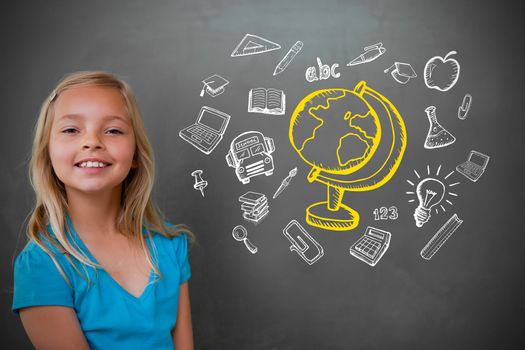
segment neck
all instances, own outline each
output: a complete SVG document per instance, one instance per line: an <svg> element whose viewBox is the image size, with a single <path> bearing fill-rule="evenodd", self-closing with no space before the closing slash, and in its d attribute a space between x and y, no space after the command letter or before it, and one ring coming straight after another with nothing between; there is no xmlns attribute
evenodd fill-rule
<svg viewBox="0 0 525 350"><path fill-rule="evenodd" d="M68 211L69 215L77 233L82 237L93 238L110 235L118 233L116 222L120 209L121 186L117 186L115 189L103 193L87 194L72 190L66 190L69 210Z"/></svg>

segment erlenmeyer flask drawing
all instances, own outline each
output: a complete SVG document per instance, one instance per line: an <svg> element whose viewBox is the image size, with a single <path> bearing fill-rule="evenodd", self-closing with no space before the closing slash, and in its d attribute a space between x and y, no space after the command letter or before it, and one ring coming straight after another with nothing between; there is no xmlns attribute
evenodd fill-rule
<svg viewBox="0 0 525 350"><path fill-rule="evenodd" d="M430 149L438 148L447 146L455 142L456 138L448 131L444 127L438 123L436 113L436 106L430 106L425 109L430 123L429 129L424 146L425 148Z"/></svg>

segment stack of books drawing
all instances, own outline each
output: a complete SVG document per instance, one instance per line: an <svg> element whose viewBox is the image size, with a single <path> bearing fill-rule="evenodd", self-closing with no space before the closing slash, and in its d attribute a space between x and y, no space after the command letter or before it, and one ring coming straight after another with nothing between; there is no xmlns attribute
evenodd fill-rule
<svg viewBox="0 0 525 350"><path fill-rule="evenodd" d="M264 194L250 191L249 191L238 198L241 203L241 208L243 212L243 218L248 221L252 222L256 224L262 219L268 215L269 211L268 204L268 200Z"/></svg>

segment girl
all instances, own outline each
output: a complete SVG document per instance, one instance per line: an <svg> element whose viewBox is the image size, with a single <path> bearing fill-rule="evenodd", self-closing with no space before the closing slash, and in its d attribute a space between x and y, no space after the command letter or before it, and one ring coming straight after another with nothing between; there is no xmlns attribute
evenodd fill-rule
<svg viewBox="0 0 525 350"><path fill-rule="evenodd" d="M169 225L163 221L150 196L154 179L154 165L153 154L136 100L129 86L114 76L103 72L78 72L64 78L43 104L37 124L30 164L30 179L36 194L36 203L28 224L29 242L17 257L14 268L14 294L12 310L20 315L24 328L35 347L39 349L172 349L193 349L193 343L188 284L190 273L187 250L187 237L192 235L182 226Z"/></svg>

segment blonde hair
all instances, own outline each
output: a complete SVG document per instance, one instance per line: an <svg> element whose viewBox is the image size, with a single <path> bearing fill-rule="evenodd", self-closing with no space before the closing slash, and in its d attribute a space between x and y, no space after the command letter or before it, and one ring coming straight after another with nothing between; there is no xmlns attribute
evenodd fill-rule
<svg viewBox="0 0 525 350"><path fill-rule="evenodd" d="M136 99L128 84L111 74L97 71L83 71L67 75L58 84L42 105L36 126L29 168L30 182L36 194L36 203L30 215L27 230L28 238L33 241L49 255L68 284L69 280L46 244L44 240L54 245L67 259L78 273L82 274L71 260L71 256L82 262L85 272L85 266L100 267L68 239L69 228L67 224L68 203L64 185L55 174L51 164L48 147L50 138L50 131L54 114L54 101L65 90L82 86L95 86L116 88L123 96L135 135L136 146L135 155L138 167L132 168L122 184L121 206L117 219L117 229L131 240L138 241L147 258L148 263L158 277L162 276L153 260L142 232L142 226L146 228L149 238L152 230L169 238L185 233L193 240L193 234L183 225L167 226L160 211L155 207L151 197L155 174L155 167L153 150L147 136L146 131ZM48 224L56 236L56 240L48 230Z"/></svg>

